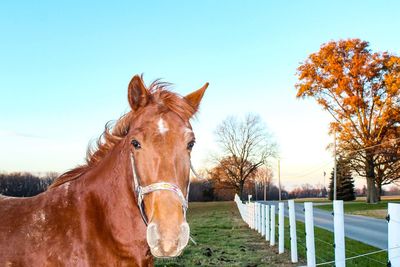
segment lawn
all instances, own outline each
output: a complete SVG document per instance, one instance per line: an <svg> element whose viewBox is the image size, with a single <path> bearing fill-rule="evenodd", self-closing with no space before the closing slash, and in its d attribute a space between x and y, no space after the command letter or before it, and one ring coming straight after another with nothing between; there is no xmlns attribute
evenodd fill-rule
<svg viewBox="0 0 400 267"><path fill-rule="evenodd" d="M356 201L354 202L344 202L344 207L345 213L349 214L369 216L382 219L386 217L387 213L388 202L389 203L400 203L399 199L394 199L390 200L382 200L381 202L374 204L370 204L363 202ZM316 205L315 208L323 209L324 210L328 211L332 211L333 207L331 203L330 204L322 205Z"/></svg>
<svg viewBox="0 0 400 267"><path fill-rule="evenodd" d="M314 230L315 241L316 261L317 264L322 263L329 262L334 260L334 237L333 233L321 228L315 227ZM345 265L348 267L377 267L381 266L382 267L386 266L387 258L387 252L380 252L375 254L359 258L347 260ZM365 244L348 238L345 238L345 248L346 258L352 257L371 252L379 251L380 249ZM305 245L306 241L305 228L305 223L297 221L296 225L297 233L298 253L301 258L306 259L306 250ZM290 250L290 241L288 220L286 217L285 222L285 249ZM325 266L334 266L334 264L326 264ZM278 240L278 236L276 233L276 241ZM276 221L279 219L276 216ZM275 231L278 232L278 227Z"/></svg>
<svg viewBox="0 0 400 267"><path fill-rule="evenodd" d="M297 222L298 253L301 262L295 265L290 263L289 249L290 244L288 219L285 219L285 243L286 253L277 256L278 237L276 237L276 246L272 248L269 245L256 231L250 230L240 217L238 211L234 202L211 202L209 203L190 203L190 207L188 215L188 220L191 227L191 232L198 245L190 243L181 256L176 259L170 260L156 260L155 265L160 267L163 266L248 266L298 266L305 265L306 252L305 243L304 223ZM328 262L334 260L333 233L323 229L315 227L315 245L317 256L317 263ZM346 266L386 266L387 256L387 252L382 252L376 254L361 258L350 260L346 262ZM350 257L379 250L377 248L346 238L346 257ZM332 264L323 266L335 266Z"/></svg>
<svg viewBox="0 0 400 267"><path fill-rule="evenodd" d="M181 256L173 260L156 260L155 265L158 266L256 266L297 266L290 263L289 254L277 255L276 248L271 249L264 239L257 233L249 228L241 219L238 211L234 202L210 202L208 203L190 203L188 215L188 219L191 229L191 234L197 243L197 245L190 243Z"/></svg>

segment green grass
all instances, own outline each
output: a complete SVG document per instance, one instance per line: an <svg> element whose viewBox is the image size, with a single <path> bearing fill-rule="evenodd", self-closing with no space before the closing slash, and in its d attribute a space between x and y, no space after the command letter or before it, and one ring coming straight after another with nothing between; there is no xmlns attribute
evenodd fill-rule
<svg viewBox="0 0 400 267"><path fill-rule="evenodd" d="M191 227L191 232L198 245L190 243L181 256L172 260L156 260L155 265L160 267L163 266L248 266L296 266L305 265L306 254L305 243L304 223L297 221L297 230L298 250L300 263L295 265L290 263L290 244L288 219L285 219L285 253L281 255L277 255L278 240L278 228L276 228L276 247L271 247L257 232L250 229L241 219L234 202L213 202L209 203L190 203L190 208L188 214L188 220ZM317 263L327 262L334 260L333 233L323 229L315 227L315 245L317 257ZM346 266L372 267L379 266L386 266L387 258L387 251L361 258L346 261ZM376 248L351 239L346 239L346 258L379 250ZM335 266L332 264L325 266Z"/></svg>
<svg viewBox="0 0 400 267"><path fill-rule="evenodd" d="M263 238L257 233L249 228L242 220L234 202L211 202L209 203L190 203L190 208L188 212L188 219L191 229L191 234L197 243L197 246L190 242L188 246L184 251L183 255L173 260L162 260L156 259L155 266L255 266L296 266L291 264L288 254L281 255L277 255L275 249L271 249Z"/></svg>
<svg viewBox="0 0 400 267"><path fill-rule="evenodd" d="M334 236L332 232L325 230L321 228L315 227L314 232L315 240L316 260L317 264L334 260L334 245L333 247ZM376 254L365 257L350 260L346 261L346 266L371 267L386 266L387 258L387 252L381 252ZM380 249L365 244L348 238L345 238L345 244L346 258L380 250ZM296 224L297 233L298 253L299 257L306 259L306 251L305 247L306 241L305 228L305 224L298 221ZM289 222L287 218L285 220L285 249L290 250L290 245ZM278 242L278 228L276 228L276 242ZM334 266L334 264L322 265L325 266ZM275 220L278 221L278 216Z"/></svg>
<svg viewBox="0 0 400 267"><path fill-rule="evenodd" d="M352 213L357 211L368 210L374 210L387 209L388 203L393 203L400 202L397 200L384 200L380 202L375 204L370 204L363 202L344 202L344 207L345 213ZM315 206L315 208L322 209L328 211L333 211L333 207L332 204L327 204L325 205L321 205Z"/></svg>

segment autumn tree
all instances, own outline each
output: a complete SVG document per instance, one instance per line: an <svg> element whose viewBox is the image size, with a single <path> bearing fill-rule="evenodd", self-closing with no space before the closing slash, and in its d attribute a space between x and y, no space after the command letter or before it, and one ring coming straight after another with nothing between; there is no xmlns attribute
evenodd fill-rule
<svg viewBox="0 0 400 267"><path fill-rule="evenodd" d="M234 186L239 196L243 197L243 190L246 180L254 176L259 167L266 163L267 158L276 154L275 144L271 139L270 134L267 132L266 127L258 115L248 114L243 120L239 120L238 118L231 116L224 120L217 128L215 132L218 142L220 146L222 155L216 158L217 166L222 174L220 178Z"/></svg>
<svg viewBox="0 0 400 267"><path fill-rule="evenodd" d="M354 171L366 178L367 186L367 203L377 203L378 197L376 186L376 179L377 167L381 159L380 147L395 130L400 121L400 58L386 52L382 53L373 53L369 48L369 43L358 39L349 39L347 40L333 41L323 45L318 52L312 54L298 67L297 72L299 81L296 85L298 99L310 97L315 99L321 106L331 114L334 120L330 126L330 133L337 132L340 152L346 157L351 157Z"/></svg>
<svg viewBox="0 0 400 267"><path fill-rule="evenodd" d="M375 177L378 195L379 200L382 193L382 186L391 184L399 180L400 180L400 144L398 141L394 141L400 134L400 129L395 129L392 133L387 135L387 136L380 146L377 149L375 164L376 164L375 171Z"/></svg>

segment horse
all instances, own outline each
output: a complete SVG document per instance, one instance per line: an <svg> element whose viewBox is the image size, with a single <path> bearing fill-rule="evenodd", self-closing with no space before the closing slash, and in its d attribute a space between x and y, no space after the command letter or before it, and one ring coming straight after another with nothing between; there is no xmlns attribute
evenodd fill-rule
<svg viewBox="0 0 400 267"><path fill-rule="evenodd" d="M24 198L0 197L0 266L153 266L154 256L164 258L179 256L188 244L190 229L186 219L188 200L191 151L195 142L195 138L190 121L197 111L208 84L183 97L171 91L168 83L157 80L148 86L144 84L142 76L135 75L131 80L128 87L128 101L131 109L112 125L107 124L95 147L89 146L85 164L77 167L59 176L47 190L37 196Z"/></svg>

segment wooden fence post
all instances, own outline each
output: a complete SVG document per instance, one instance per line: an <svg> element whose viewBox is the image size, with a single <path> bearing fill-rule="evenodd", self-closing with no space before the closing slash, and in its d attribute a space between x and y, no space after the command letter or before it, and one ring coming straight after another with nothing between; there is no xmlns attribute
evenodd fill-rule
<svg viewBox="0 0 400 267"><path fill-rule="evenodd" d="M253 225L254 225L253 229L256 230L257 230L257 202L254 202L254 208L253 206L254 214L254 220Z"/></svg>
<svg viewBox="0 0 400 267"><path fill-rule="evenodd" d="M271 221L270 228L270 246L274 246L275 244L275 205L272 204L270 210L271 210L270 215L270 223Z"/></svg>
<svg viewBox="0 0 400 267"><path fill-rule="evenodd" d="M261 236L265 236L265 205L263 204L261 204Z"/></svg>
<svg viewBox="0 0 400 267"><path fill-rule="evenodd" d="M389 262L388 266L396 267L400 267L400 204L393 203L389 203L388 206L388 217L387 217L389 222L388 227L388 258Z"/></svg>
<svg viewBox="0 0 400 267"><path fill-rule="evenodd" d="M254 229L254 203L249 202L251 203L247 204L249 205L249 210L250 216L249 225L251 229Z"/></svg>
<svg viewBox="0 0 400 267"><path fill-rule="evenodd" d="M313 203L311 202L306 202L304 203L305 213L305 222L306 240L307 260L307 266L310 267L316 267L315 252L314 229L313 216Z"/></svg>
<svg viewBox="0 0 400 267"><path fill-rule="evenodd" d="M266 205L265 210L265 216L266 214L265 223L266 223L265 230L265 237L266 241L269 241L270 239L270 206L268 205Z"/></svg>
<svg viewBox="0 0 400 267"><path fill-rule="evenodd" d="M345 267L346 263L345 258L345 246L344 223L344 217L343 200L335 200L333 201L334 223L334 237L335 243L334 241L335 247L335 266L338 267Z"/></svg>
<svg viewBox="0 0 400 267"><path fill-rule="evenodd" d="M290 200L288 201L289 213L289 222L290 232L291 252L291 259L292 263L296 263L298 262L297 243L296 221L295 214L295 205L294 200Z"/></svg>
<svg viewBox="0 0 400 267"><path fill-rule="evenodd" d="M279 244L279 248L278 250L279 254L285 253L284 252L284 203L282 202L280 202L278 207L279 209L279 217L278 215L279 223Z"/></svg>
<svg viewBox="0 0 400 267"><path fill-rule="evenodd" d="M261 234L261 227L262 217L261 208L262 204L260 203L258 203L258 229L257 229L259 234Z"/></svg>
<svg viewBox="0 0 400 267"><path fill-rule="evenodd" d="M250 228L250 220L251 216L250 211L250 204L248 203L246 203L247 211L247 217L246 215L247 219L247 223Z"/></svg>
<svg viewBox="0 0 400 267"><path fill-rule="evenodd" d="M262 210L263 206L262 203L259 203L259 227L258 231L261 236L262 234L262 223L263 219L262 214Z"/></svg>

